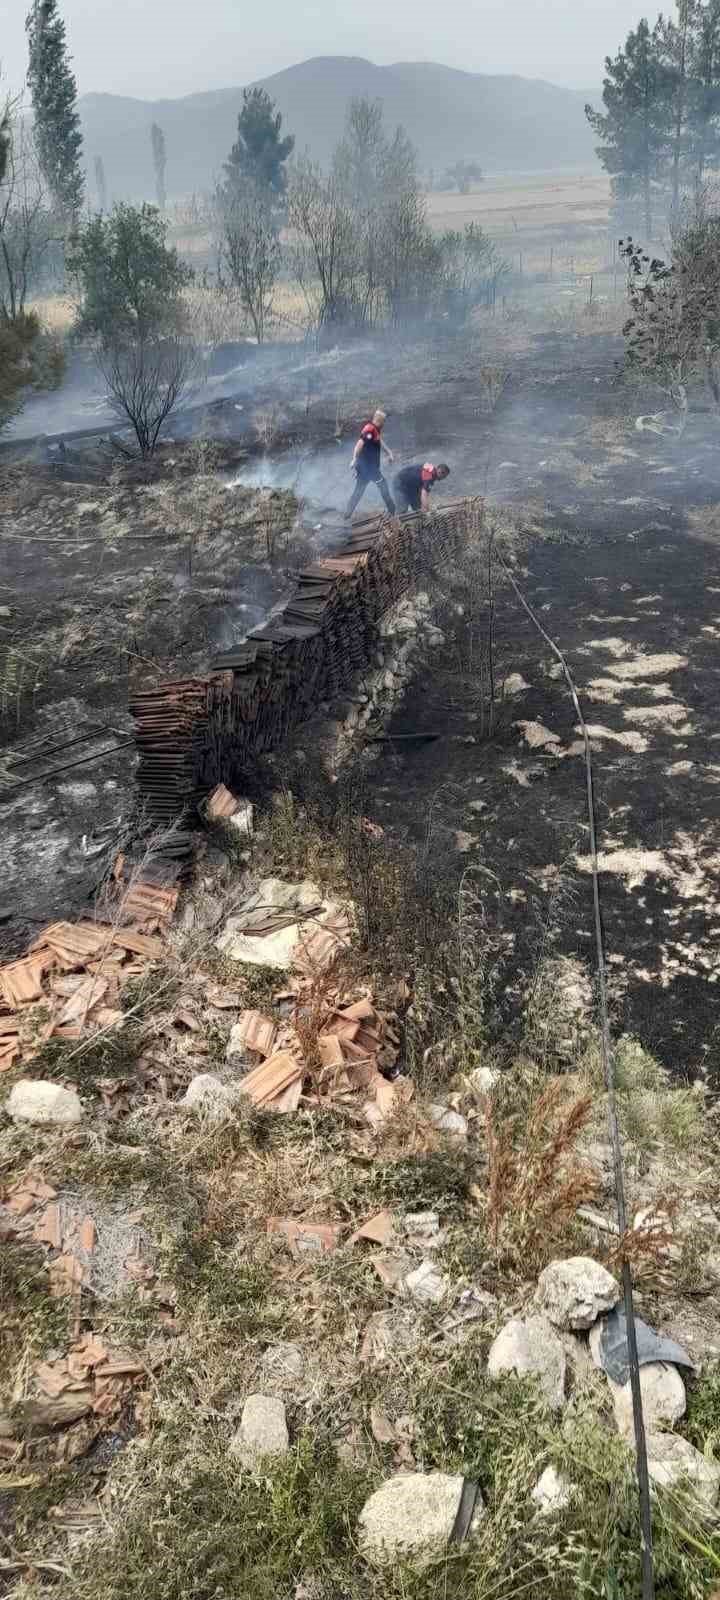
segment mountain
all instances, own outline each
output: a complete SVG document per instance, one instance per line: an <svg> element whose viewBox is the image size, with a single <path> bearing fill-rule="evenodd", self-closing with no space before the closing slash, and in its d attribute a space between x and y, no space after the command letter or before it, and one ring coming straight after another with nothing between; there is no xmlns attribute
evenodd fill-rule
<svg viewBox="0 0 720 1600"><path fill-rule="evenodd" d="M422 167L440 172L455 159L472 156L489 172L579 168L594 163L593 136L584 117L584 95L540 80L469 73L432 63L399 63L384 68L356 57L315 57L260 81L283 114L285 130L295 134L297 149L325 162L341 134L349 101L354 95L382 99L388 127L401 122L418 149ZM210 188L233 142L243 89L230 88L151 102L110 95L88 94L79 101L91 187L95 157L102 156L111 198L153 198L150 127L157 120L165 132L168 154L167 189L172 199Z"/></svg>

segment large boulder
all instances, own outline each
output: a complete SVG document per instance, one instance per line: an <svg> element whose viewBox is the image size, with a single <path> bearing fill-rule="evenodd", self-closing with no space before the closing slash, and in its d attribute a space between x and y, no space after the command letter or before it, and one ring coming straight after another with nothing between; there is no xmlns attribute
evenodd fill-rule
<svg viewBox="0 0 720 1600"><path fill-rule="evenodd" d="M513 1319L499 1332L491 1347L488 1359L488 1373L492 1376L513 1375L535 1378L549 1407L554 1410L562 1409L565 1399L566 1355L561 1342L551 1325L543 1316L532 1316L524 1319Z"/></svg>
<svg viewBox="0 0 720 1600"><path fill-rule="evenodd" d="M610 1273L592 1258L579 1256L552 1262L541 1274L537 1285L536 1300L543 1313L554 1326L565 1331L576 1331L590 1329L600 1316L613 1308L620 1298L620 1287Z"/></svg>
<svg viewBox="0 0 720 1600"><path fill-rule="evenodd" d="M10 1117L15 1121L41 1125L68 1125L80 1123L83 1114L80 1100L75 1090L66 1088L49 1081L37 1080L20 1080L11 1090L5 1108Z"/></svg>
<svg viewBox="0 0 720 1600"><path fill-rule="evenodd" d="M663 1425L674 1424L682 1418L686 1409L686 1392L684 1382L675 1366L659 1362L641 1366L640 1379L646 1433L658 1433ZM608 1379L618 1431L631 1442L634 1436L631 1382L620 1385Z"/></svg>
<svg viewBox="0 0 720 1600"><path fill-rule="evenodd" d="M387 1481L366 1502L359 1519L359 1539L361 1552L368 1561L379 1567L392 1566L398 1559L409 1559L421 1566L446 1549L460 1505L464 1480L462 1476L435 1472L400 1474ZM484 1512L483 1502L478 1495L473 1526Z"/></svg>
<svg viewBox="0 0 720 1600"><path fill-rule="evenodd" d="M709 1460L684 1439L669 1433L649 1434L647 1441L649 1477L656 1486L668 1489L678 1489L681 1485L685 1485L695 1511L700 1517L714 1514L720 1495L720 1466Z"/></svg>
<svg viewBox="0 0 720 1600"><path fill-rule="evenodd" d="M285 1405L281 1399L260 1394L252 1394L247 1399L243 1409L240 1427L230 1443L230 1454L236 1458L245 1466L252 1469L260 1465L265 1459L284 1455L290 1450Z"/></svg>

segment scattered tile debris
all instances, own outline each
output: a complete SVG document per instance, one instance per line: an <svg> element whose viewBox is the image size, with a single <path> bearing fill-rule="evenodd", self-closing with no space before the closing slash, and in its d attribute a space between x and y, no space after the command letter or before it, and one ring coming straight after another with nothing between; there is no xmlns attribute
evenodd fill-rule
<svg viewBox="0 0 720 1600"><path fill-rule="evenodd" d="M51 924L39 934L24 957L0 967L0 1074L20 1063L30 1063L49 1039L80 1040L84 1035L123 1025L121 994L123 984L141 974L147 964L161 959L165 952L165 937L177 904L179 890L141 881L131 885L118 901L116 921L108 922L84 920L76 924L62 921ZM125 926L123 920L131 915L133 924Z"/></svg>

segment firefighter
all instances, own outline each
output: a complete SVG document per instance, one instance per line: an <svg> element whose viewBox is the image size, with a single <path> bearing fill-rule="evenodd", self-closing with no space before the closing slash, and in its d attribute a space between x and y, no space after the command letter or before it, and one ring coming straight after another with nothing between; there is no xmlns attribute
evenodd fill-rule
<svg viewBox="0 0 720 1600"><path fill-rule="evenodd" d="M383 452L392 464L395 457L385 444L382 435L386 414L381 410L376 410L371 421L364 424L352 456L351 467L356 475L356 484L346 510L346 519L351 519L369 484L374 483L379 491L389 514L394 515L396 508L381 468L381 459Z"/></svg>
<svg viewBox="0 0 720 1600"><path fill-rule="evenodd" d="M435 482L443 480L449 476L450 468L446 463L427 463L406 466L395 477L393 487L400 512L407 511L428 513L430 505L429 496Z"/></svg>

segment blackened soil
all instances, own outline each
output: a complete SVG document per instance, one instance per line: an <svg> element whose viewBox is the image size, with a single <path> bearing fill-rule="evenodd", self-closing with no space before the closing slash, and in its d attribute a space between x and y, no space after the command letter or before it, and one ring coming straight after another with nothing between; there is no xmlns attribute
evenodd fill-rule
<svg viewBox="0 0 720 1600"><path fill-rule="evenodd" d="M529 535L517 574L531 607L569 658L593 735L597 815L606 860L601 893L616 1025L634 1032L673 1071L717 1077L717 983L720 972L720 732L717 713L720 666L720 473L715 426L709 415L693 418L682 442L636 432L633 419L659 402L629 395L612 384L615 349L609 340L591 340L578 351L546 348L516 367L505 401L476 444L485 459L490 499L501 519L509 507ZM459 834L459 866L478 867L493 949L504 951L499 972L500 1016L516 1017L520 992L539 954L557 950L594 962L584 769L573 706L550 653L506 584L497 597L497 670L500 678L519 672L528 685L503 703L495 737L483 737L475 687L459 673L451 621L444 646L417 679L390 731L436 730L442 737L431 745L391 747L371 770L376 814L383 825L425 838L430 810L439 828ZM442 417L448 436L455 430L464 464L473 446L464 399L461 414Z"/></svg>

